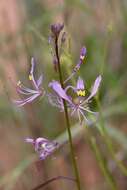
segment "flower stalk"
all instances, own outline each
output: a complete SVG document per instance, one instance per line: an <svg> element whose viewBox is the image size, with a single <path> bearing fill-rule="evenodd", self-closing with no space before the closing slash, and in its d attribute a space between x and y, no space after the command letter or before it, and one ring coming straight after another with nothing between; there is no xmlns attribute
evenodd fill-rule
<svg viewBox="0 0 127 190"><path fill-rule="evenodd" d="M67 128L69 141L71 154L72 158L73 166L76 179L77 187L78 190L81 190L80 181L80 179L77 165L76 161L75 156L73 145L71 131L70 126L70 122L69 118L68 111L66 103L66 102L63 98L63 102L65 115ZM60 59L59 54L58 41L58 37L56 34L55 39L55 51L57 60L57 64L59 76L60 83L62 88L64 89L64 84L61 70Z"/></svg>

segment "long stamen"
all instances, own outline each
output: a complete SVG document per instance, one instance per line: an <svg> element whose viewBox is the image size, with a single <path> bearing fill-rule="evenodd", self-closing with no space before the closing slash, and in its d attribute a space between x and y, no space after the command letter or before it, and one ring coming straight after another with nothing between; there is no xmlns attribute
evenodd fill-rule
<svg viewBox="0 0 127 190"><path fill-rule="evenodd" d="M63 82L64 84L68 82L76 73L74 70L69 77Z"/></svg>
<svg viewBox="0 0 127 190"><path fill-rule="evenodd" d="M79 106L79 108L81 108L83 110L88 112L92 114L97 114L99 112L94 112L88 109L83 108L85 107Z"/></svg>
<svg viewBox="0 0 127 190"><path fill-rule="evenodd" d="M71 112L71 116L74 114L77 108L73 108L75 109Z"/></svg>
<svg viewBox="0 0 127 190"><path fill-rule="evenodd" d="M88 119L86 117L80 109L79 111L83 117L86 121L88 123L89 123Z"/></svg>

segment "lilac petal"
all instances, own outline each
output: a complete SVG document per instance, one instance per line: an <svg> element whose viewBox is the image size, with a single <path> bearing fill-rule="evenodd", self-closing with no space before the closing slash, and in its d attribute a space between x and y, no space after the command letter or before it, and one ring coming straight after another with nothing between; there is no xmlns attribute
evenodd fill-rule
<svg viewBox="0 0 127 190"><path fill-rule="evenodd" d="M37 81L38 82L36 82L38 87L42 84L43 76L41 75Z"/></svg>
<svg viewBox="0 0 127 190"><path fill-rule="evenodd" d="M23 100L21 102L17 101L15 101L15 104L19 107L21 107L25 105L26 103L27 105L27 102Z"/></svg>
<svg viewBox="0 0 127 190"><path fill-rule="evenodd" d="M13 100L14 103L18 106L24 102L24 100Z"/></svg>
<svg viewBox="0 0 127 190"><path fill-rule="evenodd" d="M43 160L48 156L52 154L55 150L55 149L59 147L58 143L53 141L48 141L48 139L46 144L45 142L42 146L42 148L39 152L40 159Z"/></svg>
<svg viewBox="0 0 127 190"><path fill-rule="evenodd" d="M85 86L84 88L84 82L79 76L77 83L76 89L79 90L84 90Z"/></svg>
<svg viewBox="0 0 127 190"><path fill-rule="evenodd" d="M36 90L31 89L27 87L26 88L23 84L20 86L19 87L22 91L30 93L30 94L33 93L33 94L39 92Z"/></svg>
<svg viewBox="0 0 127 190"><path fill-rule="evenodd" d="M21 89L22 88L17 87L16 89L17 93L25 95L30 95L31 93L30 92L26 92Z"/></svg>
<svg viewBox="0 0 127 190"><path fill-rule="evenodd" d="M26 137L25 142L29 143L34 144L34 139L32 138L27 138Z"/></svg>
<svg viewBox="0 0 127 190"><path fill-rule="evenodd" d="M40 137L36 139L35 142L35 151L39 151L39 150L41 147L41 145L44 145L42 144L48 142L48 140L44 138Z"/></svg>
<svg viewBox="0 0 127 190"><path fill-rule="evenodd" d="M30 103L31 102L39 96L41 95L39 94L35 94L30 97L29 98L27 101L27 103Z"/></svg>
<svg viewBox="0 0 127 190"><path fill-rule="evenodd" d="M31 66L30 75L34 75L33 74L35 67L35 62L36 64L35 59L33 56L31 59Z"/></svg>
<svg viewBox="0 0 127 190"><path fill-rule="evenodd" d="M43 145L46 151L50 153L51 152L56 148L58 144L57 143L53 141L49 141L48 143L44 143L44 145Z"/></svg>
<svg viewBox="0 0 127 190"><path fill-rule="evenodd" d="M25 90L21 87L17 87L16 90L19 94L30 95L39 93L38 92L38 91L33 90L28 88L29 89Z"/></svg>
<svg viewBox="0 0 127 190"><path fill-rule="evenodd" d="M102 79L101 75L99 75L96 79L92 88L90 96L86 99L88 100L92 98L92 97L96 95L97 92L100 85L100 83Z"/></svg>
<svg viewBox="0 0 127 190"><path fill-rule="evenodd" d="M20 107L26 104L31 102L39 96L41 94L35 94L33 95L28 98L20 100L14 101L16 105Z"/></svg>
<svg viewBox="0 0 127 190"><path fill-rule="evenodd" d="M50 153L44 150L39 153L40 160L44 160L46 157L50 155Z"/></svg>
<svg viewBox="0 0 127 190"><path fill-rule="evenodd" d="M49 141L45 138L39 137L38 137L35 142L36 144L37 142L37 144L41 142L41 143Z"/></svg>
<svg viewBox="0 0 127 190"><path fill-rule="evenodd" d="M68 96L65 91L61 86L59 83L60 82L54 81L49 83L49 87L51 87L61 98L66 100L70 103L72 103L72 102Z"/></svg>
<svg viewBox="0 0 127 190"><path fill-rule="evenodd" d="M32 57L31 60L31 68L29 78L33 83L33 84L36 89L37 90L38 90L38 86L33 73L34 73L35 66L36 62L34 57Z"/></svg>

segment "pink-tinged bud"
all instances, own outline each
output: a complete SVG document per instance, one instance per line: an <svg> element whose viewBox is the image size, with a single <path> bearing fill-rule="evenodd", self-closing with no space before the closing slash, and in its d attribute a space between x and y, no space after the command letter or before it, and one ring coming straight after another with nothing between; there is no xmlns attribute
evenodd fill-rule
<svg viewBox="0 0 127 190"><path fill-rule="evenodd" d="M80 60L84 61L82 60L85 58L86 52L86 48L84 47L82 47L80 54Z"/></svg>
<svg viewBox="0 0 127 190"><path fill-rule="evenodd" d="M57 23L59 24L55 24L51 25L51 31L55 37L58 37L60 33L63 29L64 28L64 24Z"/></svg>

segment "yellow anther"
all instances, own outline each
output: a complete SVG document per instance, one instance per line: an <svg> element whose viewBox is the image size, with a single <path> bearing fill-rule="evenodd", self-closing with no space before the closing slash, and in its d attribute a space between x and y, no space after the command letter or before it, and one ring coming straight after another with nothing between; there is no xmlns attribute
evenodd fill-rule
<svg viewBox="0 0 127 190"><path fill-rule="evenodd" d="M29 80L32 80L33 79L32 75L29 75Z"/></svg>
<svg viewBox="0 0 127 190"><path fill-rule="evenodd" d="M80 59L83 60L85 56L82 56L81 54Z"/></svg>
<svg viewBox="0 0 127 190"><path fill-rule="evenodd" d="M85 96L85 90L78 90L77 93L78 96Z"/></svg>
<svg viewBox="0 0 127 190"><path fill-rule="evenodd" d="M18 81L17 86L21 86L21 81Z"/></svg>

